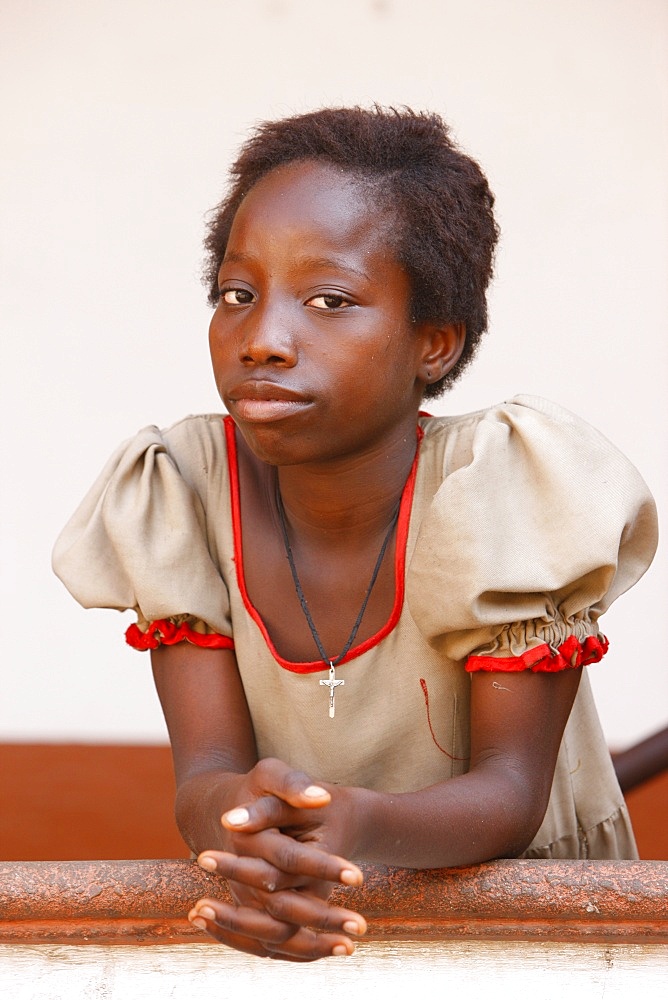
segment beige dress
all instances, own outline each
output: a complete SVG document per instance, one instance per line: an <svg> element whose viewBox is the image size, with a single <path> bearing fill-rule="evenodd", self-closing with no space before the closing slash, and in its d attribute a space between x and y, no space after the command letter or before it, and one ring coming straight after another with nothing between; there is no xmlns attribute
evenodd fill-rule
<svg viewBox="0 0 668 1000"><path fill-rule="evenodd" d="M323 662L291 664L278 655L246 593L243 572L234 424L218 415L189 417L164 432L150 426L117 451L61 535L54 551L54 569L82 606L137 610L138 623L127 636L140 649L185 638L202 645L234 646L261 757L274 755L306 771L312 778L396 792L419 789L468 770L470 669L559 669L599 659L606 646L597 621L613 600L636 582L651 561L656 545L656 511L645 484L631 464L599 433L563 409L538 398L521 396L487 410L459 417L420 417L419 450L403 498L395 548L396 598L392 616L376 636L353 648L336 671L346 684L336 690L336 717L330 720ZM599 723L585 671L562 742L547 815L525 856L563 858L635 858L632 831Z"/></svg>

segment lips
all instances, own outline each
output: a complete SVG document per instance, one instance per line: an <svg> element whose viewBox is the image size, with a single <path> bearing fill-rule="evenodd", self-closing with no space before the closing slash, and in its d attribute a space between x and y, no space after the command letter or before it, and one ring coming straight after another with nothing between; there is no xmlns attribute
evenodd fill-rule
<svg viewBox="0 0 668 1000"><path fill-rule="evenodd" d="M226 393L230 411L242 420L252 422L266 422L284 418L300 412L311 405L312 399L303 393L269 381L248 380Z"/></svg>

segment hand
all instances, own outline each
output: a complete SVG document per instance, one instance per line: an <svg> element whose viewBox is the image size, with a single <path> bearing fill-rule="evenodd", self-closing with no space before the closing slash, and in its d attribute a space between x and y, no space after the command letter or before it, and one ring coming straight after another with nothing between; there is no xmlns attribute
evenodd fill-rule
<svg viewBox="0 0 668 1000"><path fill-rule="evenodd" d="M205 929L221 942L250 953L304 962L329 955L352 954L353 943L345 934L363 934L367 928L363 917L352 911L330 905L327 900L334 882L350 885L361 885L362 872L344 858L330 852L330 841L339 845L347 839L343 831L350 826L350 811L332 807L330 791L313 784L307 776L276 760L263 760L244 777L237 791L242 802L247 795L247 804L228 811L222 819L229 851L205 851L198 859L201 866L227 877L235 904L208 899L199 900L189 915L194 925Z"/></svg>
<svg viewBox="0 0 668 1000"><path fill-rule="evenodd" d="M311 961L328 956L349 955L355 950L349 935L360 935L366 932L366 922L362 916L350 910L332 906L319 898L303 891L290 889L267 895L266 906L261 909L254 906L231 905L218 900L204 898L198 901L189 914L189 919L194 926L206 930L218 941L240 951L260 956L299 962Z"/></svg>

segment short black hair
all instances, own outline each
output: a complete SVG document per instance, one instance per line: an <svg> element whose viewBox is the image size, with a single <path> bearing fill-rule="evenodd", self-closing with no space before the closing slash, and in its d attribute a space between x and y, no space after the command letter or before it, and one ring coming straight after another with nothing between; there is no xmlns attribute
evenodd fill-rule
<svg viewBox="0 0 668 1000"><path fill-rule="evenodd" d="M299 160L314 160L342 168L369 185L396 219L396 251L398 263L407 271L411 288L410 315L411 321L462 322L466 328L466 343L460 360L442 380L426 387L425 397L438 396L455 381L473 358L487 326L486 290L493 273L494 253L499 234L493 213L494 197L479 165L456 146L444 121L435 113L378 107L327 108L258 125L244 145L230 172L231 185L227 195L211 214L207 229L204 280L209 289L209 302L214 306L219 298L217 276L224 257L233 219L244 197L259 180L275 168Z"/></svg>

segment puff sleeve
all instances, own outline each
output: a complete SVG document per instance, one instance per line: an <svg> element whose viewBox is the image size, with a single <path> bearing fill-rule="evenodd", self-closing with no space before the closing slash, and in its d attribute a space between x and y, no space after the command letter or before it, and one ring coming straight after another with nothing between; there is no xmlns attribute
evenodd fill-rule
<svg viewBox="0 0 668 1000"><path fill-rule="evenodd" d="M138 623L129 627L125 638L138 649L154 648L163 642L170 644L187 639L201 646L233 648L228 589L211 553L204 506L206 491L197 488L188 472L187 465L203 446L197 440L182 452L190 454L184 474L168 446L169 433L148 426L113 455L56 542L53 555L53 569L81 606L136 610ZM183 433L177 424L173 436L177 444Z"/></svg>
<svg viewBox="0 0 668 1000"><path fill-rule="evenodd" d="M469 670L557 670L601 659L608 640L599 632L598 619L616 598L635 583L651 563L657 542L656 513L650 493L636 469L597 431L558 406L532 397L520 396L480 415L473 429L467 460L454 470L444 469L444 479L421 523L407 577L407 596L413 617L426 638L452 660L465 660Z"/></svg>

